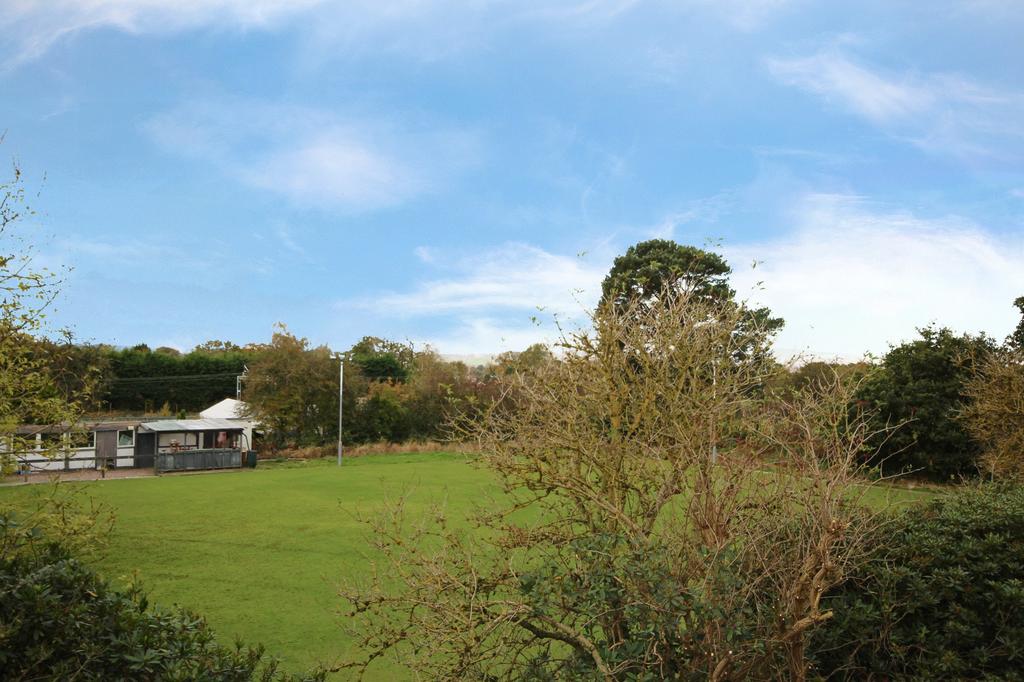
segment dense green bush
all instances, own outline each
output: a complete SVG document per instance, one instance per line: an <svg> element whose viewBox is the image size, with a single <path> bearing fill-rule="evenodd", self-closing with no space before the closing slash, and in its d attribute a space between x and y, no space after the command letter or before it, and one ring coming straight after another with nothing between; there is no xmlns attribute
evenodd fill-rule
<svg viewBox="0 0 1024 682"><path fill-rule="evenodd" d="M136 586L125 591L116 590L56 544L37 545L0 556L0 670L4 679L45 680L215 680L222 681L324 679L319 672L307 678L296 678L277 672L275 662L265 660L262 647L247 647L237 642L232 648L218 644L203 618L183 610L168 612L150 609L144 595Z"/></svg>
<svg viewBox="0 0 1024 682"><path fill-rule="evenodd" d="M862 575L846 583L825 599L835 612L834 621L813 639L819 671L823 676L844 679L930 680L939 679L1024 680L1024 488L988 485L949 494L928 505L902 513L876 535L874 552Z"/></svg>
<svg viewBox="0 0 1024 682"><path fill-rule="evenodd" d="M965 404L967 382L973 374L974 361L994 349L994 342L986 336L957 335L948 329L930 327L919 330L921 338L892 348L885 357L877 371L872 373L861 387L858 397L865 405L877 411L878 426L905 424L894 432L881 434L878 441L879 456L876 462L886 474L912 471L936 480L948 481L952 477L976 475L980 446L973 439L958 416Z"/></svg>

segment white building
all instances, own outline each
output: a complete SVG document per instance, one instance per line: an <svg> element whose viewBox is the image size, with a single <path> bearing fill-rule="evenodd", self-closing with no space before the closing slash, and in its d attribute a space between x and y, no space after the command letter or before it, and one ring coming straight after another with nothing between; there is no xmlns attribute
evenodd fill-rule
<svg viewBox="0 0 1024 682"><path fill-rule="evenodd" d="M259 425L247 416L245 403L228 398L200 412L200 419L184 420L117 421L85 422L72 428L67 425L24 425L17 428L19 450L13 452L0 441L0 455L11 458L12 464L20 470L49 471L122 467L152 468L156 457L169 452L221 449L244 451L253 449L253 429Z"/></svg>
<svg viewBox="0 0 1024 682"><path fill-rule="evenodd" d="M226 398L200 412L200 417L204 419L220 419L229 420L237 424L242 430L244 442L242 445L243 449L253 449L253 430L259 427L258 423L251 419L248 415L247 405L243 402L232 398Z"/></svg>

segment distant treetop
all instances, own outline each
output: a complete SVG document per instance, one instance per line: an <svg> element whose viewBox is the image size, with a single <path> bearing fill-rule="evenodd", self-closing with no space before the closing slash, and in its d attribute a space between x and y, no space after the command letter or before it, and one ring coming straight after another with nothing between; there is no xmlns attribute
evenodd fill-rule
<svg viewBox="0 0 1024 682"><path fill-rule="evenodd" d="M629 247L625 254L616 258L611 269L602 284L602 302L612 301L619 305L624 304L631 299L649 300L667 288L673 288L690 291L700 296L720 300L731 299L735 292L729 287L728 278L732 270L720 255L691 246L682 245L670 240L652 239Z"/></svg>

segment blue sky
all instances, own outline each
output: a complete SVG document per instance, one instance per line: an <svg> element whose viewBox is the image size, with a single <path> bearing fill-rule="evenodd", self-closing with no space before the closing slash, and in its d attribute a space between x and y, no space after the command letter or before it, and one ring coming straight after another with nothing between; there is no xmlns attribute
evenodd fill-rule
<svg viewBox="0 0 1024 682"><path fill-rule="evenodd" d="M72 266L55 320L93 341L190 347L207 339L266 340L278 320L298 334L342 349L367 333L434 345L447 354L480 354L518 348L552 335L554 315L572 325L593 302L612 259L632 243L657 236L697 245L714 242L733 265L735 288L787 318L779 351L855 357L866 351L878 353L931 321L1002 337L1017 323L1011 300L1024 292L1024 10L1016 0L833 3L804 0L572 0L544 3L480 0L319 1L315 0L7 0L0 5L0 153L18 159L38 196L46 263Z"/></svg>

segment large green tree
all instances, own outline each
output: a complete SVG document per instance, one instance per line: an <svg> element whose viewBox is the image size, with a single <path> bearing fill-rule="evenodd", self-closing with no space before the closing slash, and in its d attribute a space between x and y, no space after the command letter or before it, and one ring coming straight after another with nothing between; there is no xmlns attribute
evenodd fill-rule
<svg viewBox="0 0 1024 682"><path fill-rule="evenodd" d="M276 446L301 446L318 445L338 436L338 361L327 346L312 347L308 340L291 334L284 325L279 325L270 342L250 364L244 394L246 403L252 414L268 431L269 437Z"/></svg>
<svg viewBox="0 0 1024 682"><path fill-rule="evenodd" d="M621 307L634 299L648 301L668 288L687 289L698 296L721 300L732 298L735 294L727 282L731 269L723 258L715 253L663 239L653 239L630 246L624 254L616 258L611 269L602 284L602 302L613 302Z"/></svg>
<svg viewBox="0 0 1024 682"><path fill-rule="evenodd" d="M878 462L885 474L912 471L939 480L975 474L980 448L958 416L965 406L968 382L974 374L975 364L995 348L994 342L985 335L954 334L950 329L931 326L919 330L920 338L891 348L879 367L862 385L858 398L876 410L879 423L904 424L882 442Z"/></svg>
<svg viewBox="0 0 1024 682"><path fill-rule="evenodd" d="M394 381L403 382L407 380L414 364L414 350L410 345L372 336L365 336L346 353L346 361L353 363L365 378L371 381Z"/></svg>
<svg viewBox="0 0 1024 682"><path fill-rule="evenodd" d="M685 292L693 298L718 303L735 301L736 293L729 283L730 267L723 257L716 253L662 239L653 239L636 244L628 248L625 254L616 258L611 269L603 281L601 304L611 304L620 309L630 308L642 314L661 296L668 292ZM757 345L752 341L763 333L773 337L784 325L784 319L773 316L767 307L750 308L740 301L743 314L739 316L736 326L736 334L747 342L736 345L736 359L744 359L752 353Z"/></svg>

